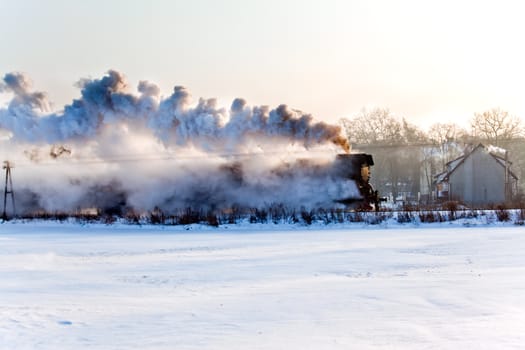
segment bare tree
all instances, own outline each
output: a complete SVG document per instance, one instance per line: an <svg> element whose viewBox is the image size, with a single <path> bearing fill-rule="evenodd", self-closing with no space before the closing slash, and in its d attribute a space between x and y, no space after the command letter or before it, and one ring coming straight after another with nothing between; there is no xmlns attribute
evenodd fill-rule
<svg viewBox="0 0 525 350"><path fill-rule="evenodd" d="M420 148L421 168L421 185L424 187L423 192L430 195L431 194L435 175L445 170L447 163L461 155L464 147L464 143L468 133L458 125L453 123L437 123L432 125L426 135L427 143ZM432 199L428 195L427 199Z"/></svg>
<svg viewBox="0 0 525 350"><path fill-rule="evenodd" d="M523 135L523 127L520 119L499 108L494 108L481 113L476 113L471 121L472 132L472 136L479 139L485 140L498 146L501 140L508 140L519 137Z"/></svg>
<svg viewBox="0 0 525 350"><path fill-rule="evenodd" d="M458 125L453 123L436 123L431 126L428 133L428 137L431 142L438 145L445 143L454 142L464 137L466 131Z"/></svg>
<svg viewBox="0 0 525 350"><path fill-rule="evenodd" d="M467 137L467 131L462 128L458 125L453 123L436 123L431 126L428 133L428 138L433 146L435 158L439 159L440 166L441 170L444 170L446 163L460 155L463 147L459 146Z"/></svg>
<svg viewBox="0 0 525 350"><path fill-rule="evenodd" d="M363 109L358 115L352 119L343 119L341 122L346 132L350 142L358 144L396 144L401 143L403 139L402 134L402 125L391 113L388 108L375 108L371 110Z"/></svg>
<svg viewBox="0 0 525 350"><path fill-rule="evenodd" d="M422 144L427 142L427 135L415 125L410 123L404 118L402 120L402 135L404 143L411 145L416 144Z"/></svg>

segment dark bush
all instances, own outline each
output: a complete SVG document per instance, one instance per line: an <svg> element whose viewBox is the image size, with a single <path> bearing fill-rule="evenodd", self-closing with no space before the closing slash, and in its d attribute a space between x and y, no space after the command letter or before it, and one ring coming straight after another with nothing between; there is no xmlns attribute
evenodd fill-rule
<svg viewBox="0 0 525 350"><path fill-rule="evenodd" d="M253 223L267 223L268 221L268 211L267 211L264 209L259 209L255 208L257 209L252 210L252 214L250 216L250 222Z"/></svg>
<svg viewBox="0 0 525 350"><path fill-rule="evenodd" d="M365 221L363 212L350 212L349 214L348 212L347 220L350 222L363 222Z"/></svg>
<svg viewBox="0 0 525 350"><path fill-rule="evenodd" d="M383 213L368 213L368 214L366 217L366 223L373 225L378 225L385 221L387 218L387 214Z"/></svg>
<svg viewBox="0 0 525 350"><path fill-rule="evenodd" d="M510 221L510 214L508 210L503 206L498 206L495 211L496 216L499 222L504 222Z"/></svg>
<svg viewBox="0 0 525 350"><path fill-rule="evenodd" d="M456 219L457 215L456 216L459 207L459 203L456 201L449 201L444 203L443 204L443 209L449 212L449 218L447 218L451 221Z"/></svg>
<svg viewBox="0 0 525 350"><path fill-rule="evenodd" d="M410 213L412 212L398 212L397 217L397 222L400 223L409 223L413 221L413 215Z"/></svg>
<svg viewBox="0 0 525 350"><path fill-rule="evenodd" d="M419 214L419 218L422 223L433 223L437 221L436 218L435 213L430 211L431 212L428 211L424 212L420 212Z"/></svg>
<svg viewBox="0 0 525 350"><path fill-rule="evenodd" d="M207 224L214 227L218 227L219 225L219 221L216 215L210 214L208 214L206 218L206 220Z"/></svg>
<svg viewBox="0 0 525 350"><path fill-rule="evenodd" d="M303 208L301 211L301 218L304 223L308 225L310 225L313 223L314 217L314 213L312 210L308 211Z"/></svg>
<svg viewBox="0 0 525 350"><path fill-rule="evenodd" d="M149 216L149 223L152 224L164 224L165 222L165 216L163 212L159 207L155 207Z"/></svg>

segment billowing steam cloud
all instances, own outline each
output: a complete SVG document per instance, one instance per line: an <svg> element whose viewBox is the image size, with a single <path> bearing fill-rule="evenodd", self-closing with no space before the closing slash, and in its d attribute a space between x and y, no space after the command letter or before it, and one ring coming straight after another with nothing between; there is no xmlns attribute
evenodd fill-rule
<svg viewBox="0 0 525 350"><path fill-rule="evenodd" d="M19 165L13 173L20 203L28 209L65 210L93 206L109 206L132 207L138 210L150 210L157 206L168 210L192 206L219 209L238 205L252 207L275 203L309 207L333 204L333 198L357 196L355 186L344 182L330 171L330 160L304 162L297 158L310 158L304 151L314 148L336 146L339 152L348 152L348 144L339 127L314 120L312 116L282 105L274 109L263 106L250 107L244 99L236 98L229 109L219 107L215 99L201 99L193 106L189 90L177 85L170 96L161 99L159 86L146 81L140 82L136 93L131 93L123 74L112 70L100 79L83 79L78 84L82 95L57 113L52 111L46 93L33 91L31 81L24 73L7 73L0 83L0 93L13 95L6 107L0 109L0 130L5 136L0 141L3 145L0 155L6 159L18 161ZM298 150L303 151L300 157L293 154Z"/></svg>
<svg viewBox="0 0 525 350"><path fill-rule="evenodd" d="M312 116L291 109L284 104L271 111L266 107L248 107L243 99L235 99L229 111L218 107L215 99L200 99L195 107L190 106L191 101L190 94L184 87L176 86L172 95L163 100L159 99L159 88L152 83L141 81L138 87L139 95L128 93L128 84L121 73L112 70L101 79L89 80L85 79L78 83L81 88L81 98L66 106L63 112L56 114L41 114L48 111L49 105L45 93L31 91L31 81L22 73L12 73L5 75L2 90L12 92L15 96L6 110L0 112L0 127L12 131L14 139L35 142L59 143L88 138L96 137L104 126L120 121L139 122L148 126L164 143L182 146L190 145L207 150L221 151L225 145L233 151L248 138L273 138L296 142L308 147L329 142L340 146L347 152L348 146L345 138L340 136L340 128L321 122L314 122Z"/></svg>

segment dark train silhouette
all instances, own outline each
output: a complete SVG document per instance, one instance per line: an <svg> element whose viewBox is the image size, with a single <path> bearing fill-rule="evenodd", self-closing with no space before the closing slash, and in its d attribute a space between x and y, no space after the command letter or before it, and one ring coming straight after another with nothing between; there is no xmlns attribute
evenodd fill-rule
<svg viewBox="0 0 525 350"><path fill-rule="evenodd" d="M380 201L385 201L385 199L379 196L378 191L373 189L372 185L370 184L371 168L374 164L372 155L363 153L357 153L353 154L338 154L334 163L334 169L336 176L346 179L354 181L361 196L357 197L338 198L334 201L344 204L349 207L358 210L379 210Z"/></svg>
<svg viewBox="0 0 525 350"><path fill-rule="evenodd" d="M238 160L223 164L215 170L210 170L209 177L211 181L202 181L202 176L188 182L186 187L171 187L166 189L167 194L155 207L168 213L178 208L189 208L214 212L229 211L233 206L248 209L254 207L251 196L259 194L270 204L276 203L295 206L321 205L328 209L334 204L343 205L347 210L365 211L378 210L382 199L370 183L371 168L374 164L372 155L363 153L337 154L334 159L329 161L321 161L309 158L283 163L263 174L272 180L268 181L251 181L252 172L246 171L244 163ZM121 216L134 207L129 203L130 192L119 180L112 180L108 182L95 183L83 188L82 196L78 198L76 208L81 211L85 209L110 215ZM45 212L46 210L41 204L41 195L26 188L21 188L17 193L17 202L24 212L32 213ZM312 192L306 196L300 196L300 191ZM287 202L288 196L293 197L299 195ZM64 208L66 213L71 208Z"/></svg>

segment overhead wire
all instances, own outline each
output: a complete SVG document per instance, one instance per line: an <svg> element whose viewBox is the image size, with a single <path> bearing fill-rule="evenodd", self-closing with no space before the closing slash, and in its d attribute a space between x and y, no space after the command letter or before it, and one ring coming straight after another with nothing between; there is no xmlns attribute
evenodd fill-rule
<svg viewBox="0 0 525 350"><path fill-rule="evenodd" d="M55 159L39 159L35 160L27 159L9 159L9 161L17 167L27 167L46 166L67 165L71 166L78 165L109 164L144 162L167 161L179 161L213 159L237 159L257 157L277 156L283 160L290 156L324 154L334 154L341 153L334 150L288 150L286 151L227 153L212 153L187 155L179 154L166 154L150 153L130 155L120 155L105 157L85 157L81 156L77 157L65 155L56 157Z"/></svg>

